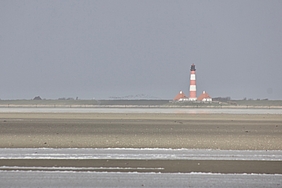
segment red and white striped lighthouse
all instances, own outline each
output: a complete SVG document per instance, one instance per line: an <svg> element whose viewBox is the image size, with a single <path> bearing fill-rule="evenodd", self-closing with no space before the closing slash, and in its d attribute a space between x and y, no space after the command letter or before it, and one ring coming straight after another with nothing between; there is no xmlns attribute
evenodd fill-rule
<svg viewBox="0 0 282 188"><path fill-rule="evenodd" d="M194 64L191 65L190 74L190 92L189 101L195 101L197 100L196 91L196 73L195 75L196 71L195 66Z"/></svg>

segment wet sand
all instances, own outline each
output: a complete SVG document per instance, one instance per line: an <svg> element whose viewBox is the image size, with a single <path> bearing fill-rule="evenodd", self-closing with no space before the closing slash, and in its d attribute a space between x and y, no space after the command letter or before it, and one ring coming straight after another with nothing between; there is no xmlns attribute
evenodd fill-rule
<svg viewBox="0 0 282 188"><path fill-rule="evenodd" d="M214 173L244 173L267 174L282 174L282 161L249 161L245 160L241 161L231 160L139 160L117 159L85 159L81 160L71 159L66 160L58 159L53 159L49 160L43 159L5 159L7 160L0 159L0 164L1 170L19 170L30 171L34 170L57 171L84 171L107 172L133 172L176 173L189 173L193 172ZM16 166L21 168L10 169L10 165L12 167ZM35 170L34 167L38 167ZM45 168L50 167L52 168Z"/></svg>
<svg viewBox="0 0 282 188"><path fill-rule="evenodd" d="M254 115L210 114L119 114L80 113L72 114L68 113L62 114L49 113L45 114L41 113L0 113L0 148L39 148L43 147L58 148L188 148L234 150L282 150L282 115ZM29 171L28 167L41 167L47 166L56 167L72 167L77 166L98 167L93 171L117 171L160 172L164 173L169 172L203 172L226 173L259 173L282 174L282 161L222 161L218 160L214 161L206 160L201 161L195 160L104 160L100 159L86 160L39 160L17 159L13 160L3 159L0 162L0 166L17 166ZM115 167L115 169L104 169L99 167Z"/></svg>
<svg viewBox="0 0 282 188"><path fill-rule="evenodd" d="M40 147L61 148L168 148L190 148L211 149L234 150L282 150L282 115L259 115L215 114L132 114L92 113L78 113L74 114L66 113L62 114L50 113L45 114L41 113L0 113L0 148L36 148Z"/></svg>

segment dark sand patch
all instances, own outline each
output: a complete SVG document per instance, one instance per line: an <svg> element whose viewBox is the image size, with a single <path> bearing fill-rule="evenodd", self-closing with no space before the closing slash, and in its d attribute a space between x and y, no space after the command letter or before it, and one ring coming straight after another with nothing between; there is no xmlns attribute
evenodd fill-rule
<svg viewBox="0 0 282 188"><path fill-rule="evenodd" d="M67 170L75 171L118 172L140 172L183 173L199 172L214 173L253 173L262 174L260 173L269 174L282 174L282 161L242 161L220 160L120 160L95 159L91 160L87 159L81 160L69 159L65 160L55 159L48 160L44 159L10 159L0 161L0 170L35 170L64 171L69 171ZM12 169L8 167L17 167ZM45 167L52 167L46 169ZM70 167L69 169L65 167Z"/></svg>

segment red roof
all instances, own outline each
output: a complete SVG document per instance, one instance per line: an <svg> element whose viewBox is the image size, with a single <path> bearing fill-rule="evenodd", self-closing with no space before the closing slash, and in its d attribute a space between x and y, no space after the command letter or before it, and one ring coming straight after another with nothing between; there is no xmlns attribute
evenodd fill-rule
<svg viewBox="0 0 282 188"><path fill-rule="evenodd" d="M204 98L209 99L207 98L211 98L208 93L204 92L197 98L198 101L202 101Z"/></svg>
<svg viewBox="0 0 282 188"><path fill-rule="evenodd" d="M182 98L187 98L183 92L181 91L180 90L179 94L177 94L173 100L178 100Z"/></svg>

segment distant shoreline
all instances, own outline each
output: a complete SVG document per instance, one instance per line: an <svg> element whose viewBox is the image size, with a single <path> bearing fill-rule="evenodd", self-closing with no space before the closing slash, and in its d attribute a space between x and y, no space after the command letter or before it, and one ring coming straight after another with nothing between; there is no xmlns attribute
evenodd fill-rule
<svg viewBox="0 0 282 188"><path fill-rule="evenodd" d="M174 108L193 109L198 109L196 108L203 109L207 108L210 109L282 109L282 106L207 106L174 106L154 105L18 105L11 104L7 105L0 105L0 108Z"/></svg>
<svg viewBox="0 0 282 188"><path fill-rule="evenodd" d="M0 100L0 108L193 108L201 108L230 109L282 109L282 100L260 100L262 101L254 100L234 100L222 102L218 101L212 102L177 102L166 100Z"/></svg>

